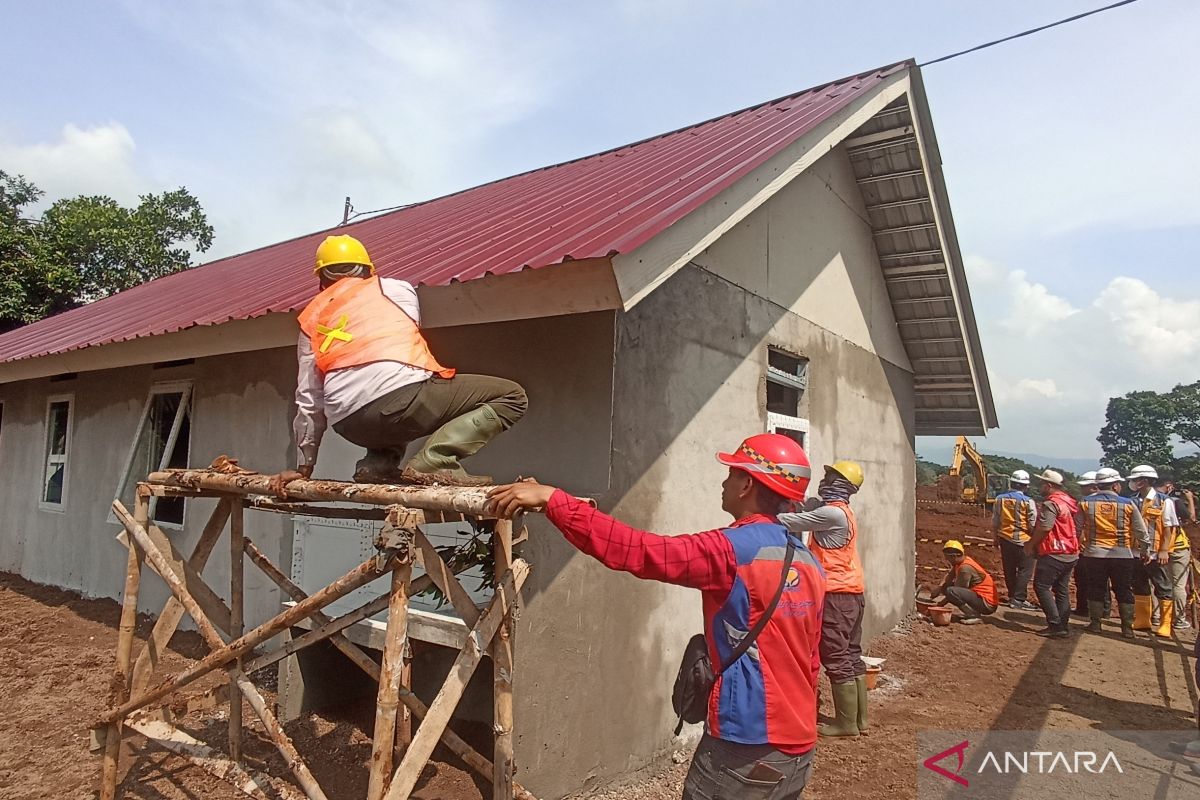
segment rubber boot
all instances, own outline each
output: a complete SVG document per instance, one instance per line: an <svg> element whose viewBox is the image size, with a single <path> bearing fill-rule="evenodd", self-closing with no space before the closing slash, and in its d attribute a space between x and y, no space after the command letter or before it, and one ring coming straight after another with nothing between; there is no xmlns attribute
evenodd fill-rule
<svg viewBox="0 0 1200 800"><path fill-rule="evenodd" d="M1146 631L1151 630L1152 606L1152 600L1150 595L1137 595L1134 599L1134 607L1135 611L1132 626L1134 631Z"/></svg>
<svg viewBox="0 0 1200 800"><path fill-rule="evenodd" d="M422 448L409 461L402 472L403 480L424 485L477 486L490 485L492 481L491 477L470 475L461 466L461 460L473 455L504 430L503 424L490 405L484 404L469 412L451 420L430 435Z"/></svg>
<svg viewBox="0 0 1200 800"><path fill-rule="evenodd" d="M1103 601L1095 601L1089 600L1087 604L1089 615L1089 624L1086 630L1093 633L1101 633L1103 629L1102 624L1104 617L1104 605Z"/></svg>
<svg viewBox="0 0 1200 800"><path fill-rule="evenodd" d="M1172 638L1172 626L1174 619L1173 607L1174 603L1173 599L1164 599L1160 601L1161 617L1160 622L1155 632L1158 637L1167 638Z"/></svg>
<svg viewBox="0 0 1200 800"><path fill-rule="evenodd" d="M1135 638L1134 628L1135 610L1135 604L1119 603L1118 607L1121 623L1121 634L1123 638L1130 639Z"/></svg>
<svg viewBox="0 0 1200 800"><path fill-rule="evenodd" d="M356 463L356 467L353 477L354 481L360 483L395 483L400 480L401 470L400 460L404 457L405 447L395 448L368 449L365 456Z"/></svg>
<svg viewBox="0 0 1200 800"><path fill-rule="evenodd" d="M856 677L857 709L857 728L861 734L867 734L869 729L868 720L868 690L866 676L861 675Z"/></svg>
<svg viewBox="0 0 1200 800"><path fill-rule="evenodd" d="M833 723L820 725L818 730L819 736L832 737L843 737L856 736L860 733L857 722L858 716L858 691L857 680L843 683L833 683L831 687L835 706L835 719Z"/></svg>

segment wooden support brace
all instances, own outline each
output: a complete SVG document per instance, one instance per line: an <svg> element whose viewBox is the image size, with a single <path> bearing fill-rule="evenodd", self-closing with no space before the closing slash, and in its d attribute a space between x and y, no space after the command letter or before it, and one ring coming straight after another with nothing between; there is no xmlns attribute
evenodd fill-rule
<svg viewBox="0 0 1200 800"><path fill-rule="evenodd" d="M496 596L479 618L468 639L451 668L446 680L417 731L409 748L388 786L385 800L408 800L419 776L447 725L471 677L504 619L503 609L511 605L528 575L529 565L522 560L516 560L509 571L497 583Z"/></svg>
<svg viewBox="0 0 1200 800"><path fill-rule="evenodd" d="M96 726L107 724L160 699L216 669L224 667L262 642L378 577L376 559L372 559L360 565L339 579L236 640L215 650L203 659L160 684L117 708L109 710L98 718ZM155 549L144 527L137 524L119 501L114 501L114 510L128 532L145 549L148 559L160 561L157 566L162 576L172 588L179 587L176 594L193 617L199 614L208 622L206 616L168 566L165 557ZM389 570L397 560L411 559L411 553L396 551L385 559L383 567Z"/></svg>
<svg viewBox="0 0 1200 800"><path fill-rule="evenodd" d="M493 800L512 800L514 767L513 752L513 653L512 646L513 608L511 602L516 599L499 592L496 599L500 601L503 619L490 648L493 664L494 714ZM507 574L512 563L513 522L509 520L498 520L492 539L496 575Z"/></svg>
<svg viewBox="0 0 1200 800"><path fill-rule="evenodd" d="M467 592L423 532L415 530L414 541L420 554L426 573L444 596L449 599L454 609L467 626L473 626L479 617L479 610Z"/></svg>
<svg viewBox="0 0 1200 800"><path fill-rule="evenodd" d="M322 506L305 503L276 502L260 496L246 497L243 503L247 508L290 515L298 515L337 519L368 520L377 521L386 519L388 509L379 507L363 508L351 508Z"/></svg>
<svg viewBox="0 0 1200 800"><path fill-rule="evenodd" d="M172 595L168 600L155 624L150 638L140 653L134 666L131 691L138 694L147 686L160 657L167 647L185 613L182 603ZM198 574L202 572L230 514L231 500L225 499L219 502L208 520L188 562L191 568Z"/></svg>
<svg viewBox="0 0 1200 800"><path fill-rule="evenodd" d="M244 526L243 509L241 503L234 503L230 518L230 619L229 634L231 638L239 638L244 632ZM230 757L235 763L241 761L242 727L242 697L240 693L231 691L229 699L228 727L229 753ZM243 665L243 658L239 657L235 663L239 670ZM234 674L231 670L231 683Z"/></svg>
<svg viewBox="0 0 1200 800"><path fill-rule="evenodd" d="M392 772L392 765L404 652L407 641L407 620L411 571L411 563L397 566L392 575L386 638L379 678L367 800L381 800Z"/></svg>

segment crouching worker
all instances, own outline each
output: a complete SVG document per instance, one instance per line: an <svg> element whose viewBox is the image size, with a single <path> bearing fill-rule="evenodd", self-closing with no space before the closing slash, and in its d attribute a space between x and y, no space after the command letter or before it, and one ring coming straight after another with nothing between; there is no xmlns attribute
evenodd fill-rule
<svg viewBox="0 0 1200 800"><path fill-rule="evenodd" d="M933 600L938 603L944 599L962 611L961 623L974 624L982 621L982 617L995 613L998 600L994 581L991 575L972 558L966 556L963 546L959 541L949 540L943 546L943 554L950 568L948 575L934 595Z"/></svg>
<svg viewBox="0 0 1200 800"><path fill-rule="evenodd" d="M419 300L413 287L405 281L379 277L365 247L351 236L328 236L317 250L315 271L322 290L299 315L297 410L294 426L300 466L273 477L277 494L291 479L310 478L326 425L368 452L358 463L353 479L360 482L474 486L491 484L490 478L468 474L460 464L523 417L528 405L525 391L516 382L489 376L459 374L435 360L421 332ZM426 444L401 467L408 444L427 435Z"/></svg>
<svg viewBox="0 0 1200 800"><path fill-rule="evenodd" d="M758 797L786 800L800 797L808 777L816 738L816 706L824 580L818 560L778 522L777 515L786 506L803 499L810 479L809 461L800 445L780 434L761 434L745 440L737 451L716 456L730 470L721 487L721 507L734 521L723 527L690 535L665 536L634 529L551 486L528 482L493 488L489 494L495 515L510 516L519 509L542 510L572 545L612 569L628 572L638 577L698 589L702 594L705 637L716 681L711 690L704 735L693 758L683 789L683 800L708 800L718 796L741 797L752 788ZM739 644L766 617L757 637L732 664L727 664Z"/></svg>
<svg viewBox="0 0 1200 800"><path fill-rule="evenodd" d="M811 532L811 541L807 543L825 569L826 589L819 657L831 684L835 708L835 723L819 726L821 736L855 736L868 730L868 696L861 645L862 623L865 606L864 595L864 573L857 549L857 523L849 505L850 497L861 489L864 478L861 466L857 462L843 460L826 467L817 491L818 497L806 501L803 512L779 514L779 520L792 532Z"/></svg>

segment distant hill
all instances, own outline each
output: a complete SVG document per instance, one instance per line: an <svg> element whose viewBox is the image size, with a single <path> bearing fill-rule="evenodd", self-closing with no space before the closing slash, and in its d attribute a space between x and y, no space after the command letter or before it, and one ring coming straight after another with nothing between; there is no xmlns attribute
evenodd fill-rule
<svg viewBox="0 0 1200 800"><path fill-rule="evenodd" d="M971 440L985 454L1015 459L1036 466L1052 465L1077 474L1097 468L1099 459L1060 457L1055 457L1038 454L1003 451L993 451L987 448L985 440ZM948 440L947 444L930 447L918 447L918 453L920 458L940 464L948 465L953 460L954 440Z"/></svg>

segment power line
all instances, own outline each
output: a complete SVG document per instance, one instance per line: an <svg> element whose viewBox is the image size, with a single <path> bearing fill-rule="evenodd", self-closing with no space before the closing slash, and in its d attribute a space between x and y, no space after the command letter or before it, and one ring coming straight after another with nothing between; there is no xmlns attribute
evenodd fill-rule
<svg viewBox="0 0 1200 800"><path fill-rule="evenodd" d="M971 48L927 61L917 65L922 67L949 60L954 58L1039 32L1122 6L1128 5L1138 0L1122 0L1103 7L1085 12L1051 23L979 45Z"/></svg>

